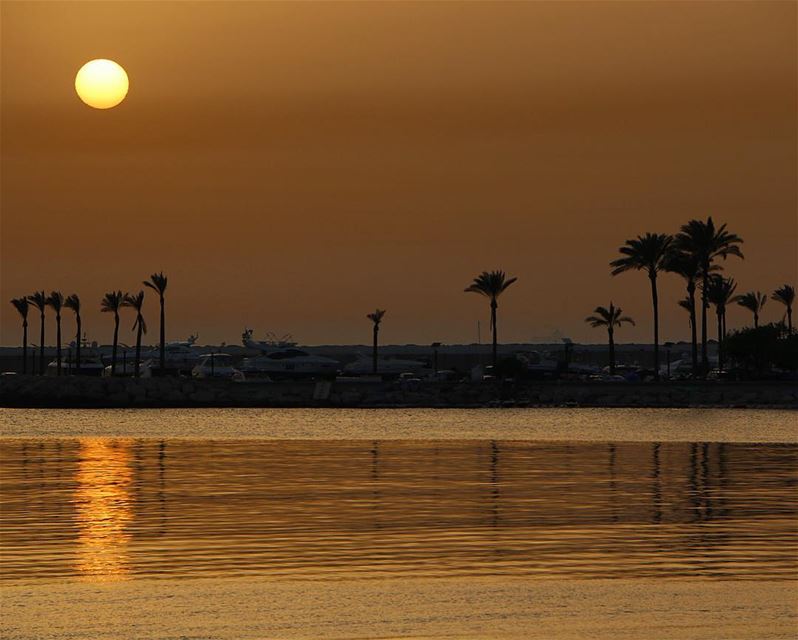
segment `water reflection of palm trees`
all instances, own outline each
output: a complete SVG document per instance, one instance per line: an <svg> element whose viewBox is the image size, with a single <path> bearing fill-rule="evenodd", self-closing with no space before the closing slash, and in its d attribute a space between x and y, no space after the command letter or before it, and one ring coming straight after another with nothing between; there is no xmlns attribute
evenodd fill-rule
<svg viewBox="0 0 798 640"><path fill-rule="evenodd" d="M129 527L134 517L130 490L133 480L133 471L131 465L131 442L127 440L82 439L80 443L80 458L76 477L77 487L73 499L76 509L76 521L78 528L78 551L76 567L78 573L89 579L103 581L124 579L130 572L130 567L128 546L130 541Z"/></svg>

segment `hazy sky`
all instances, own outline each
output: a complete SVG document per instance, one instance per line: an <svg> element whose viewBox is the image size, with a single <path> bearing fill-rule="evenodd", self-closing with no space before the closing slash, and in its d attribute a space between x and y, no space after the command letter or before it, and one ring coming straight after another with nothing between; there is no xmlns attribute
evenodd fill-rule
<svg viewBox="0 0 798 640"><path fill-rule="evenodd" d="M516 3L4 2L2 10L2 176L0 344L18 344L20 326L8 299L41 289L80 293L89 339L110 340L112 319L98 312L98 300L110 289L138 290L141 280L161 268L168 274L168 339L199 331L201 341L238 342L242 327L292 333L302 343L367 342L371 336L366 312L387 307L383 342L473 342L478 319L487 338L487 301L461 291L482 269L502 268L519 278L500 303L500 340L523 341L558 330L577 340L603 341L605 336L582 322L595 306L613 301L638 320L637 328L622 328L620 341L650 339L649 287L644 274L609 275L608 263L624 240L644 231L673 232L688 218L712 215L744 237L746 260L727 264L743 291L796 282L798 258L796 2L538 2ZM111 57L127 69L130 93L121 106L104 112L88 108L74 94L74 75L88 59ZM686 314L675 305L684 288L676 276L664 276L661 295L663 340L688 336ZM156 300L145 303L154 342L157 338ZM749 321L745 311L730 310L729 327ZM764 319L781 318L781 308L771 300ZM133 317L125 317L121 340L130 342Z"/></svg>

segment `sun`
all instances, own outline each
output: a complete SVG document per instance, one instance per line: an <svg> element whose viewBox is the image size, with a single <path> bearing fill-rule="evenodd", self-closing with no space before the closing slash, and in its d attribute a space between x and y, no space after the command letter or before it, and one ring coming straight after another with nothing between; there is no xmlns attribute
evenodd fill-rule
<svg viewBox="0 0 798 640"><path fill-rule="evenodd" d="M124 100L128 92L129 84L128 77L123 67L111 60L105 59L96 59L88 62L81 67L75 78L75 88L78 95L85 104L98 109L108 109L116 106Z"/></svg>

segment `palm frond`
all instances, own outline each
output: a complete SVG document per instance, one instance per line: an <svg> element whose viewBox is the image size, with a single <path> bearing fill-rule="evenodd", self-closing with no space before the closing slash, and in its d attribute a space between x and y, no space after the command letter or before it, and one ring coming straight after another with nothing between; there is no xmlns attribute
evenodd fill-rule
<svg viewBox="0 0 798 640"><path fill-rule="evenodd" d="M770 298L779 302L789 308L791 308L795 299L795 290L791 285L785 284L783 286L775 290Z"/></svg>
<svg viewBox="0 0 798 640"><path fill-rule="evenodd" d="M15 298L11 299L11 303L15 308L23 320L27 320L30 305L27 298L23 297L24 298Z"/></svg>
<svg viewBox="0 0 798 640"><path fill-rule="evenodd" d="M167 287L168 278L161 272L159 273L154 273L150 276L150 280L144 281L143 285L156 291L161 296L163 296Z"/></svg>
<svg viewBox="0 0 798 640"><path fill-rule="evenodd" d="M80 314L80 300L78 294L70 294L66 299L64 303L65 307L70 309L76 313L76 314Z"/></svg>

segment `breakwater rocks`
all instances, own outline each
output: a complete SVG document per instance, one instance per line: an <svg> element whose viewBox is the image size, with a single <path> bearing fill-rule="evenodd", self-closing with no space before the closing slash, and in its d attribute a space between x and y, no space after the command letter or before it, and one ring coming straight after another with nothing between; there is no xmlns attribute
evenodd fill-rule
<svg viewBox="0 0 798 640"><path fill-rule="evenodd" d="M420 383L335 381L331 382L236 382L225 380L161 377L134 380L130 378L48 377L0 375L0 406L11 407L318 407L470 407L501 406L655 407L758 407L798 409L798 386L794 383L769 382L609 383L543 382Z"/></svg>

